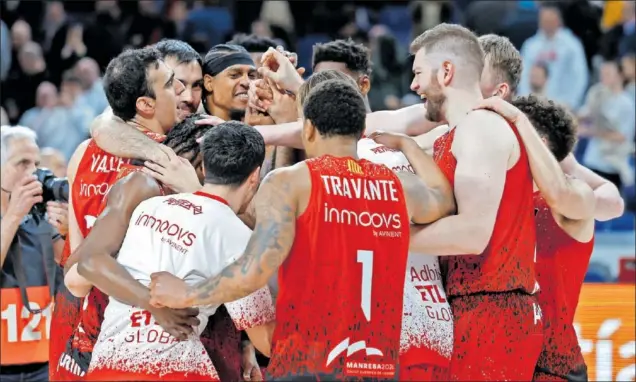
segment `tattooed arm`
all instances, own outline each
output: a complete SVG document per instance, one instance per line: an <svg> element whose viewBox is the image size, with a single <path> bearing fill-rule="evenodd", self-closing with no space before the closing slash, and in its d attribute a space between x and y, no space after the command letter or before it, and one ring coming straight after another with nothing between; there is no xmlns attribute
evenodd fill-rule
<svg viewBox="0 0 636 382"><path fill-rule="evenodd" d="M183 282L172 275L161 272L152 275L151 289L152 303L157 306L184 307L203 305L216 305L236 300L246 296L265 286L270 278L287 257L294 241L295 233L295 222L298 203L294 177L298 167L274 170L263 181L255 197L256 225L244 253L238 260L227 267L218 275L183 289L179 287Z"/></svg>

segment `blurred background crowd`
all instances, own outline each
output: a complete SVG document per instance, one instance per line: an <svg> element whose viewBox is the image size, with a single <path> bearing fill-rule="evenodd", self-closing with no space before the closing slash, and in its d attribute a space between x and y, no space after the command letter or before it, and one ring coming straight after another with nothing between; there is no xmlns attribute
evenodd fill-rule
<svg viewBox="0 0 636 382"><path fill-rule="evenodd" d="M485 1L463 0L415 1L288 1L174 0L24 1L8 0L1 2L0 60L2 124L23 125L37 132L44 164L60 176L64 176L66 163L78 144L88 137L90 122L108 106L99 78L110 59L126 48L142 47L168 37L184 40L204 54L212 46L229 40L237 33L245 33L273 39L299 55L299 62L310 75L312 46L316 43L349 37L368 46L373 64L371 78L373 85L369 98L373 110L395 109L421 101L408 89L412 77L407 46L413 37L441 22L462 23L479 34L494 33L508 37L522 53L524 65L518 94L541 94L567 105L579 118L580 137L576 152L579 161L618 185L624 193L629 209L634 210L634 164L636 20L633 1L608 1L566 0L558 2L560 13L550 8L540 9L535 1ZM633 260L626 266L621 266L621 257L633 258L634 216L628 212L624 217L598 225L597 249L588 275L589 281L633 280Z"/></svg>

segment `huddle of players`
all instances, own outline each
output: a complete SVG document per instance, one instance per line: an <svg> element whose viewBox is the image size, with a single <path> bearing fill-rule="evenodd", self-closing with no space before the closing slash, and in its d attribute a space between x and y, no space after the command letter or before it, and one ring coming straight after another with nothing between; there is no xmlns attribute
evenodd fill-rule
<svg viewBox="0 0 636 382"><path fill-rule="evenodd" d="M497 98L481 101L480 84L497 77L493 61L501 51L484 52L474 34L458 26L441 25L420 36L411 46L415 56L413 89L425 98L428 121L447 120L452 128L435 141L434 164L409 137L384 133L371 134L376 143L360 138L371 129L365 103L354 81L331 71L315 75L304 85L285 57L277 51L266 52L266 61L276 61L276 73L264 71L272 85L299 95L303 148L311 159L272 173L260 186L253 203L257 218L251 238L234 225L232 213L220 219L193 215L196 206L217 211L225 203L233 213L243 212L258 185L258 169L264 158L264 146L255 130L239 124L212 129L203 140L205 180L202 192L147 199L161 194L161 187L137 173L125 177L109 193L107 209L99 219L94 231L76 252L80 258L112 259L109 270L87 266L90 261L80 261L79 271L113 298L107 309L128 320L102 327L99 344L110 342L99 363L103 379L159 374L163 377L213 379L218 376L196 346L184 352L182 343L166 341L166 358L147 361L148 349L140 345L128 346L133 319L149 311L161 327L161 313L149 303L149 291L136 280L151 286L154 305L181 308L196 306L209 315L220 304L252 296L238 309L250 312L261 331L248 333L259 349L272 356L268 372L273 379L307 377L333 378L360 377L414 379L531 379L540 354L535 378L558 379L586 371L571 323L592 247L593 217L611 218L616 197L607 191L608 185L587 173L578 175L590 185L565 176L559 164L570 152L574 141L572 120L559 106L530 97L516 100L513 106ZM210 235L201 245L216 247L214 262L206 250L165 240L173 225L147 231L150 211L162 221L178 222L179 235ZM269 337L273 312L267 308L266 283L278 271L276 323L269 351ZM405 357L416 326L428 340L415 346L437 350ZM295 110L293 96L273 90L271 103ZM152 188L128 203L120 188L130 182L129 190ZM370 160L413 171L396 174L360 158L368 155ZM437 258L429 255L445 256L446 291L444 295ZM426 229L412 228L409 254L407 259L409 222L424 224L432 222ZM454 337L450 352L432 341ZM502 88L492 89L508 96L514 89L514 78ZM97 229L117 237L107 246ZM492 35L480 42L499 41L498 48L509 41ZM410 288L419 292L421 301L409 301ZM121 211L108 221L111 202ZM114 285L127 276L132 289ZM446 319L443 314L449 298L453 314ZM203 313L196 322L199 335L205 318ZM405 285L395 282L407 270ZM494 109L498 115L472 108ZM110 256L119 251L119 265ZM541 194L533 192L533 178ZM234 182L222 177L234 173ZM111 309L116 300L126 303ZM290 112L289 123L299 117ZM416 315L431 317L426 323ZM439 283L421 283L438 278Z"/></svg>

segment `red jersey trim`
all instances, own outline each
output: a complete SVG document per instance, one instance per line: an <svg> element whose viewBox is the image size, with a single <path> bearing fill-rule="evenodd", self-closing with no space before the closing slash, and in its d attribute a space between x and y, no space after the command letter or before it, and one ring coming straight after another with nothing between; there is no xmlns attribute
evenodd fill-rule
<svg viewBox="0 0 636 382"><path fill-rule="evenodd" d="M220 197L216 195L211 194L200 191L193 192L195 193L193 194L196 195L208 198L219 202L228 206L229 206L229 204L226 199Z"/></svg>

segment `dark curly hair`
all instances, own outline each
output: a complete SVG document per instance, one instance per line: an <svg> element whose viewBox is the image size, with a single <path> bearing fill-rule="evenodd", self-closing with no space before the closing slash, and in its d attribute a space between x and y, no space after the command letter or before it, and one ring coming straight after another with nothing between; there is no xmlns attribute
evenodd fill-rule
<svg viewBox="0 0 636 382"><path fill-rule="evenodd" d="M136 100L141 97L146 96L154 98L155 96L152 86L149 82L148 74L150 69L159 69L159 64L162 59L161 53L155 47L145 47L147 48L126 50L120 54L109 63L103 78L103 85L107 99L113 111L114 115L126 121L128 121L135 117L137 112L136 107Z"/></svg>
<svg viewBox="0 0 636 382"><path fill-rule="evenodd" d="M336 79L322 82L315 86L309 93L303 105L303 112L305 120L310 120L321 135L325 137L342 136L354 137L356 139L360 139L365 130L366 114L365 104L361 94L357 88L349 82Z"/></svg>
<svg viewBox="0 0 636 382"><path fill-rule="evenodd" d="M232 40L228 41L226 44L236 45L241 46L250 53L263 53L267 51L269 47L275 48L279 45L284 45L282 42L278 42L273 39L265 37L261 37L253 34L248 35L246 34L240 33L233 36Z"/></svg>
<svg viewBox="0 0 636 382"><path fill-rule="evenodd" d="M171 129L164 140L163 144L171 148L177 155L190 161L195 168L200 165L201 160L200 153L200 145L197 140L213 127L209 125L196 125L195 121L202 119L204 115L198 114L192 114L179 123Z"/></svg>
<svg viewBox="0 0 636 382"><path fill-rule="evenodd" d="M551 100L543 99L533 95L518 97L511 103L522 111L529 119L539 134L547 140L548 146L558 161L562 161L573 149L576 142L577 132L577 126L573 117L567 109L555 103Z"/></svg>
<svg viewBox="0 0 636 382"><path fill-rule="evenodd" d="M325 43L321 43L314 45L313 50L312 68L315 69L316 65L322 62L335 62L344 63L348 69L361 75L370 75L372 65L369 56L369 49L362 44L359 44L350 39L341 39Z"/></svg>

